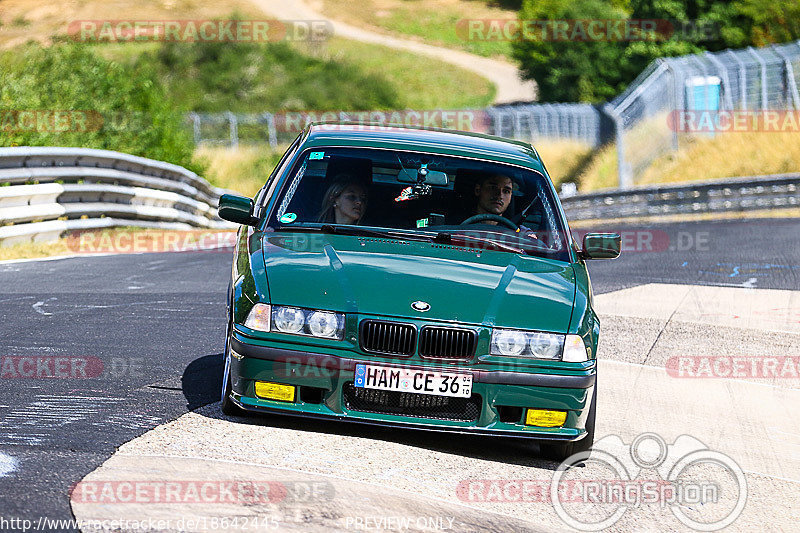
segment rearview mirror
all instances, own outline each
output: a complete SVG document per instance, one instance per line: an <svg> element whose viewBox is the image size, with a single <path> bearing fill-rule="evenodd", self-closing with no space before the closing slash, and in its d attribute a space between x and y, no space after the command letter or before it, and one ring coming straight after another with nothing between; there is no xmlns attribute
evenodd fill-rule
<svg viewBox="0 0 800 533"><path fill-rule="evenodd" d="M445 172L431 170L425 169L426 173L422 175L424 176L422 183L427 185L440 186L447 186L448 182L448 178ZM415 169L408 169L402 168L398 174L397 178L398 182L415 184L419 182L419 171Z"/></svg>
<svg viewBox="0 0 800 533"><path fill-rule="evenodd" d="M587 233L583 239L583 248L581 252L581 257L585 259L612 259L616 258L620 255L621 243L621 236L616 233Z"/></svg>
<svg viewBox="0 0 800 533"><path fill-rule="evenodd" d="M235 223L253 226L257 225L259 219L253 216L254 204L252 199L240 196L228 194L223 194L219 200L218 213L221 218Z"/></svg>

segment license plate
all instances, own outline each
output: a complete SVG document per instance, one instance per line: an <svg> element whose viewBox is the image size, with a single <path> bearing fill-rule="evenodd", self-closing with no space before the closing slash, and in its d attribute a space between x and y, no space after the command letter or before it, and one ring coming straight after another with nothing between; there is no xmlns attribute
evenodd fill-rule
<svg viewBox="0 0 800 533"><path fill-rule="evenodd" d="M471 394L472 384L472 374L394 368L363 364L356 364L354 386L363 388L433 395L469 398Z"/></svg>

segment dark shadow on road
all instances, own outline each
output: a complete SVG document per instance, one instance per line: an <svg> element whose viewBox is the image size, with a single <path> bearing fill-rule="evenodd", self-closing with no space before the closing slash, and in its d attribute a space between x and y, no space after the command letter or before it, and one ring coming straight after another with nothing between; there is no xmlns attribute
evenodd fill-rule
<svg viewBox="0 0 800 533"><path fill-rule="evenodd" d="M201 357L191 362L183 373L182 380L183 392L190 410L198 409L197 413L212 418L246 424L265 426L308 432L348 436L395 442L407 445L466 457L553 470L557 468L559 463L538 457L538 446L530 441L516 439L394 428L366 425L352 422L319 420L287 415L255 414L234 418L223 415L218 405L223 366L221 353Z"/></svg>
<svg viewBox="0 0 800 533"><path fill-rule="evenodd" d="M208 404L219 401L220 385L222 379L223 363L222 354L211 354L196 359L189 364L184 371L181 380L182 390L189 410L193 410Z"/></svg>

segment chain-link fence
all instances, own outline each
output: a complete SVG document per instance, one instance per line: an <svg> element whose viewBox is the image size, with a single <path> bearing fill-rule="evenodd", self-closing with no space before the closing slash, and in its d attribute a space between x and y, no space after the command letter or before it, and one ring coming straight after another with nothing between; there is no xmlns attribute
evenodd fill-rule
<svg viewBox="0 0 800 533"><path fill-rule="evenodd" d="M800 110L798 88L800 69L800 41L792 43L757 49L751 48L660 59L652 63L629 87L624 93L605 106L605 110L614 121L617 146L619 181L621 187L630 187L660 154L677 149L683 134L712 136L725 131L762 131L773 122L777 132L781 111Z"/></svg>
<svg viewBox="0 0 800 533"><path fill-rule="evenodd" d="M196 145L208 144L235 147L243 141L247 143L268 143L273 148L277 147L279 142L275 124L274 115L270 113L250 114L237 114L230 112L223 113L189 113L187 117L191 125Z"/></svg>
<svg viewBox="0 0 800 533"><path fill-rule="evenodd" d="M728 129L737 121L751 128L761 127L769 121L778 121L780 111L800 110L800 41L758 49L751 48L660 59L650 64L619 97L603 106L584 104L518 104L474 110L406 110L402 111L262 113L258 114L189 114L196 144L213 144L268 143L274 147L291 141L307 123L314 121L345 121L387 124L405 124L476 131L533 142L550 139L575 141L594 147L615 140L617 147L619 185L623 188L631 187L658 156L678 148L683 135L712 136Z"/></svg>
<svg viewBox="0 0 800 533"><path fill-rule="evenodd" d="M193 129L195 143L234 146L253 143L258 144L267 142L273 147L291 141L310 122L338 121L380 124L395 124L468 130L529 141L537 141L543 139L571 140L594 147L608 141L611 130L610 122L601 109L589 104L528 104L524 105L489 107L484 109L375 111L355 112L292 112L249 114L221 113L189 113L188 118Z"/></svg>
<svg viewBox="0 0 800 533"><path fill-rule="evenodd" d="M589 104L528 104L490 108L486 110L490 120L492 134L503 137L527 140L534 142L543 139L568 139L595 147L608 140L609 127L605 126L606 118L601 110Z"/></svg>

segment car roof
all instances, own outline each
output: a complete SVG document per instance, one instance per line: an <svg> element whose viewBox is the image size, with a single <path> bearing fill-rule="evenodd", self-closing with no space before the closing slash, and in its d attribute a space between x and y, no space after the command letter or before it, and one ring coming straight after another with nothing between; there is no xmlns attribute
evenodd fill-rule
<svg viewBox="0 0 800 533"><path fill-rule="evenodd" d="M311 123L306 131L304 147L319 147L323 146L380 148L416 151L482 159L519 165L534 169L547 175L536 151L527 143L479 133L450 130L403 126L339 122Z"/></svg>

